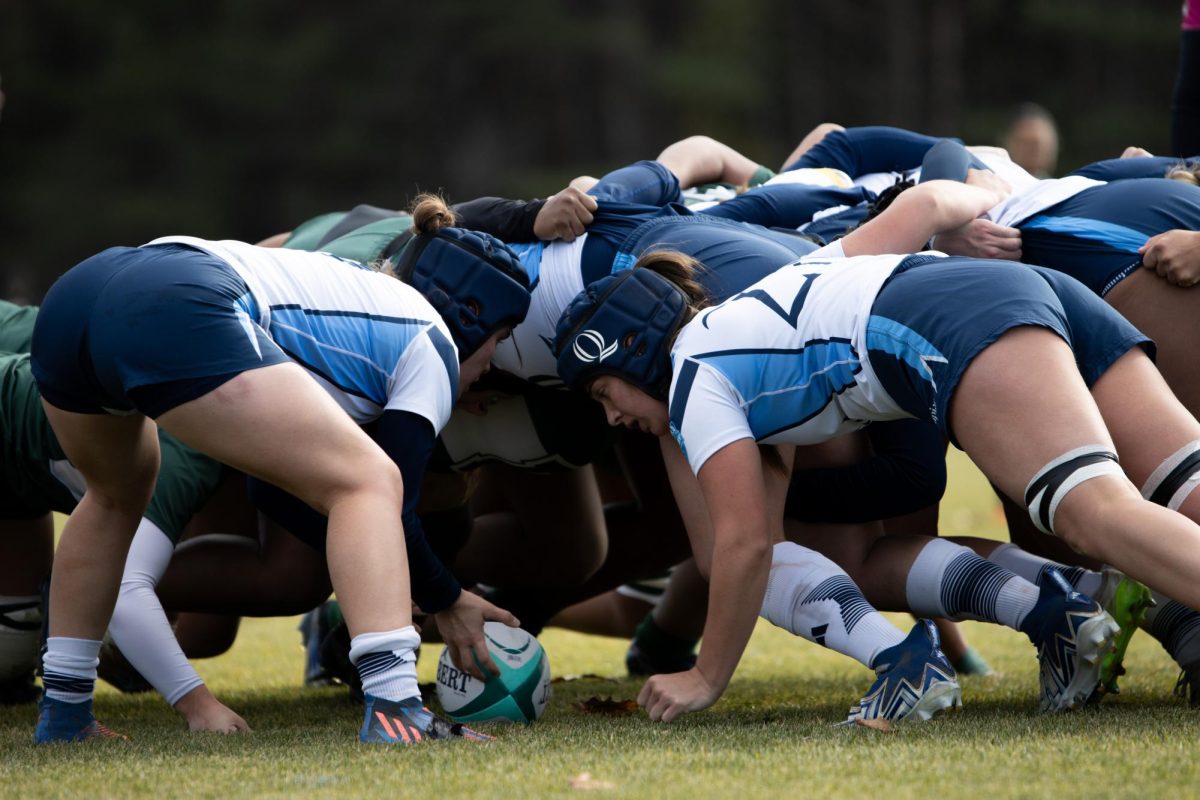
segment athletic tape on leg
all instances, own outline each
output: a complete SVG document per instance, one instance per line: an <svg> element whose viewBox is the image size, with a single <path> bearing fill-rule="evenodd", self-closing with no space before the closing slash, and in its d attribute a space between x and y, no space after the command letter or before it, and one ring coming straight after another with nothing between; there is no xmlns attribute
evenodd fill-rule
<svg viewBox="0 0 1200 800"><path fill-rule="evenodd" d="M1162 462L1149 478L1141 490L1143 497L1151 502L1177 511L1193 490L1200 486L1200 439L1186 445Z"/></svg>
<svg viewBox="0 0 1200 800"><path fill-rule="evenodd" d="M1083 482L1106 474L1123 475L1115 453L1100 445L1090 445L1074 449L1053 460L1041 469L1030 482L1025 491L1025 502L1033 522L1038 529L1047 534L1054 535L1054 516L1059 505L1068 493Z"/></svg>

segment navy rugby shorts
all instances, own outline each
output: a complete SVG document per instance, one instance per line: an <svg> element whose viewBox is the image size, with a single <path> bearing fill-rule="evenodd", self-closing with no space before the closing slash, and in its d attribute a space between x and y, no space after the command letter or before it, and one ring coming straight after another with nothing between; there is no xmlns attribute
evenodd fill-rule
<svg viewBox="0 0 1200 800"><path fill-rule="evenodd" d="M205 252L179 243L136 248L112 247L80 263L60 278L46 295L33 335L32 370L43 398L54 406L71 412L128 414L136 411L154 417L203 395L244 371L290 360L257 323L256 303L244 281L227 263Z"/></svg>
<svg viewBox="0 0 1200 800"><path fill-rule="evenodd" d="M1052 270L1005 261L913 256L902 262L884 285L873 304L867 332L868 358L883 387L901 407L916 418L935 422L954 443L947 412L958 382L973 359L1008 330L1023 326L1043 327L1058 334L1072 349L1080 373L1089 387L1119 358L1136 345L1154 357L1153 342L1077 280Z"/></svg>

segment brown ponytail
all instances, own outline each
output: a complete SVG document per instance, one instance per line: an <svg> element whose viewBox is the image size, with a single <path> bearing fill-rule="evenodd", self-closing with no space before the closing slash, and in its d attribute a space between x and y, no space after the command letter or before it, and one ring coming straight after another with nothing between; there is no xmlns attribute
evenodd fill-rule
<svg viewBox="0 0 1200 800"><path fill-rule="evenodd" d="M689 308L683 324L690 321L698 312L711 305L711 299L698 277L701 272L707 269L701 262L681 252L664 249L652 249L642 254L635 264L633 269L648 269L669 281L682 290L688 299Z"/></svg>
<svg viewBox="0 0 1200 800"><path fill-rule="evenodd" d="M419 234L434 234L441 229L453 226L457 221L457 217L441 196L430 193L422 193L414 199L411 214L413 218L413 228Z"/></svg>

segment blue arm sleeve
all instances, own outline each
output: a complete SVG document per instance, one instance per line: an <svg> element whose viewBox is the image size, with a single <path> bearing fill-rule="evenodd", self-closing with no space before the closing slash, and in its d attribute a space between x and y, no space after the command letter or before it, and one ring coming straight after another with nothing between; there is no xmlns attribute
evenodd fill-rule
<svg viewBox="0 0 1200 800"><path fill-rule="evenodd" d="M643 160L608 173L587 193L599 200L638 205L660 207L683 200L677 176L659 162Z"/></svg>
<svg viewBox="0 0 1200 800"><path fill-rule="evenodd" d="M784 513L789 518L807 522L853 523L885 519L910 513L937 503L944 493L946 482L945 447L940 433L932 423L915 420L899 420L868 426L867 432L874 449L874 455L856 464L843 467L799 470L793 474Z"/></svg>
<svg viewBox="0 0 1200 800"><path fill-rule="evenodd" d="M1163 178L1169 168L1180 163L1180 158L1156 157L1121 158L1109 159L1087 165L1070 174L1103 181L1113 181L1127 179L1152 178Z"/></svg>
<svg viewBox="0 0 1200 800"><path fill-rule="evenodd" d="M831 132L795 162L785 167L784 172L796 169L826 167L839 169L854 178L867 174L881 172L900 172L917 168L928 150L938 142L937 138L897 128L882 126L870 126Z"/></svg>
<svg viewBox="0 0 1200 800"><path fill-rule="evenodd" d="M965 183L969 169L990 169L972 155L961 143L950 139L943 139L929 149L922 162L920 182L942 179Z"/></svg>
<svg viewBox="0 0 1200 800"><path fill-rule="evenodd" d="M815 213L837 206L854 206L870 198L866 190L858 187L847 189L785 183L759 187L705 210L699 213L736 221L754 223L762 226L794 229L811 221Z"/></svg>
<svg viewBox="0 0 1200 800"><path fill-rule="evenodd" d="M384 412L371 433L372 437L399 468L404 484L404 499L402 515L414 601L427 613L436 613L450 607L458 598L462 590L456 578L431 549L416 511L421 482L437 437L432 424L423 417L406 411L390 410Z"/></svg>

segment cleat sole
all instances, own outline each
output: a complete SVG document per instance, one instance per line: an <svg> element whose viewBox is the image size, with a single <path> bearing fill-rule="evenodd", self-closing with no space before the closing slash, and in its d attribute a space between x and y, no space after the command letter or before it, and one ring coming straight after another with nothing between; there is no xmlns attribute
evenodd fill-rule
<svg viewBox="0 0 1200 800"><path fill-rule="evenodd" d="M1069 684L1056 699L1043 698L1042 711L1052 713L1067 710L1087 701L1095 691L1100 681L1100 658L1112 649L1114 639L1121 629L1107 612L1101 612L1081 625L1076 635L1076 640L1081 645L1076 654L1076 669Z"/></svg>
<svg viewBox="0 0 1200 800"><path fill-rule="evenodd" d="M1141 586L1124 611L1125 623L1119 623L1120 629L1114 640L1113 650L1103 657L1101 665L1101 677L1098 691L1103 694L1116 694L1120 692L1118 678L1127 673L1123 663L1129 643L1144 619L1145 612L1157 605L1148 587Z"/></svg>
<svg viewBox="0 0 1200 800"><path fill-rule="evenodd" d="M905 716L891 721L895 723L926 722L938 716L944 712L962 707L961 687L957 683L943 682L929 688L922 696L917 703Z"/></svg>

